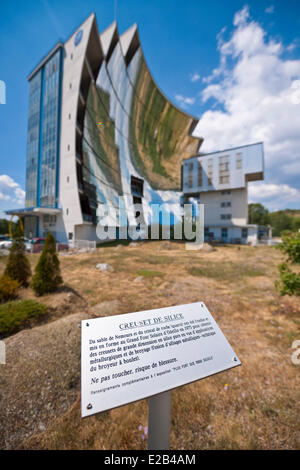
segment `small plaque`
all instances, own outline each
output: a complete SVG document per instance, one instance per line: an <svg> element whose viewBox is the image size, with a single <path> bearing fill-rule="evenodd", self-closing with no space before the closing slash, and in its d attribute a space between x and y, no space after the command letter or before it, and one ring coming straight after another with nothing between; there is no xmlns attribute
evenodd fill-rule
<svg viewBox="0 0 300 470"><path fill-rule="evenodd" d="M108 410L170 390L240 365L242 364L203 302L107 317L82 321L81 370L81 396L82 418L96 413Z"/></svg>

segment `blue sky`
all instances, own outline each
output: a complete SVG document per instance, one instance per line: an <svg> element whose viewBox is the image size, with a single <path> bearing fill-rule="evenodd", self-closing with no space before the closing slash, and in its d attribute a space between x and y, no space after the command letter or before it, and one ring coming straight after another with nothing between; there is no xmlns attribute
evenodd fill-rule
<svg viewBox="0 0 300 470"><path fill-rule="evenodd" d="M210 151L263 140L265 144L266 173L264 183L251 183L249 190L250 202L262 202L271 210L300 207L300 0L249 1L231 0L227 3L223 0L187 0L183 2L172 0L117 0L117 18L120 34L135 22L138 26L145 57L154 78L162 90L172 101L200 119L197 131L205 139L202 150ZM28 105L28 74L59 39L65 41L93 10L96 14L99 30L104 30L114 19L115 0L1 0L0 23L0 79L6 83L6 104L0 104L0 210L24 206L27 119Z"/></svg>

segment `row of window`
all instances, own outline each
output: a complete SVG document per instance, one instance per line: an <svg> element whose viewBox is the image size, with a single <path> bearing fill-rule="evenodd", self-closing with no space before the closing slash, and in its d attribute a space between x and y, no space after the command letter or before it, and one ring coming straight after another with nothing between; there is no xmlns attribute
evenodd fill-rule
<svg viewBox="0 0 300 470"><path fill-rule="evenodd" d="M219 184L230 184L230 155L219 156ZM213 158L209 158L207 164L207 182L208 186L213 186ZM189 162L188 167L187 187L192 188L193 186L193 178L194 166L193 162ZM203 184L203 166L201 161L198 161L197 186L202 188ZM236 169L242 169L242 153L236 153Z"/></svg>
<svg viewBox="0 0 300 470"><path fill-rule="evenodd" d="M211 231L209 227L205 227L204 232L205 238L209 238L213 239L214 237L214 232ZM221 229L221 238L223 239L227 239L228 237L228 228L225 227ZM248 237L248 230L245 226L245 228L241 228L241 236L244 240L245 239Z"/></svg>

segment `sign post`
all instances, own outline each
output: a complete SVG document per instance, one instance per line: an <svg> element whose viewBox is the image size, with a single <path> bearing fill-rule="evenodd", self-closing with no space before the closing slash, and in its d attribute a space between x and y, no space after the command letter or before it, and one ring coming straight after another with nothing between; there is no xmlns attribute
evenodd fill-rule
<svg viewBox="0 0 300 470"><path fill-rule="evenodd" d="M81 368L81 406L82 418L147 398L149 399L149 415L148 422L149 450L169 449L171 390L240 365L242 364L203 302L190 304L82 321Z"/></svg>
<svg viewBox="0 0 300 470"><path fill-rule="evenodd" d="M170 418L171 396L171 391L166 392L150 397L148 401L148 448L150 450L169 450L170 444Z"/></svg>

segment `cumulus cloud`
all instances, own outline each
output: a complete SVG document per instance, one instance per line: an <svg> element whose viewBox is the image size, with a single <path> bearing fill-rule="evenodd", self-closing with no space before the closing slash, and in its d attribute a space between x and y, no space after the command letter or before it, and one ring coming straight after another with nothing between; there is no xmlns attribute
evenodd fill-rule
<svg viewBox="0 0 300 470"><path fill-rule="evenodd" d="M190 80L191 82L195 82L199 81L200 77L201 78L199 74L196 72L190 75Z"/></svg>
<svg viewBox="0 0 300 470"><path fill-rule="evenodd" d="M175 94L175 98L179 103L182 107L187 107L194 104L196 99L197 98L191 97L186 97L177 94L176 96Z"/></svg>
<svg viewBox="0 0 300 470"><path fill-rule="evenodd" d="M274 12L274 5L271 5L265 9L265 12L268 14L273 14Z"/></svg>
<svg viewBox="0 0 300 470"><path fill-rule="evenodd" d="M0 202L4 201L5 202L11 202L20 205L24 204L25 198L25 192L18 183L13 180L10 176L3 174L0 177Z"/></svg>
<svg viewBox="0 0 300 470"><path fill-rule="evenodd" d="M259 202L266 206L272 210L279 210L284 208L288 208L289 204L300 201L300 190L292 187L286 184L276 184L260 182L261 183L256 183L249 186L249 202Z"/></svg>
<svg viewBox="0 0 300 470"><path fill-rule="evenodd" d="M300 89L298 85L300 77L300 60L285 59L287 49L281 41L270 39L260 24L251 18L249 8L246 6L236 13L233 20L234 28L230 38L224 41L224 28L217 37L217 45L220 55L219 66L207 77L202 80L205 86L200 95L203 103L209 102L209 110L203 114L195 131L195 135L203 136L205 140L201 150L206 152L263 141L265 151L266 181L278 186L283 184L300 189Z"/></svg>

